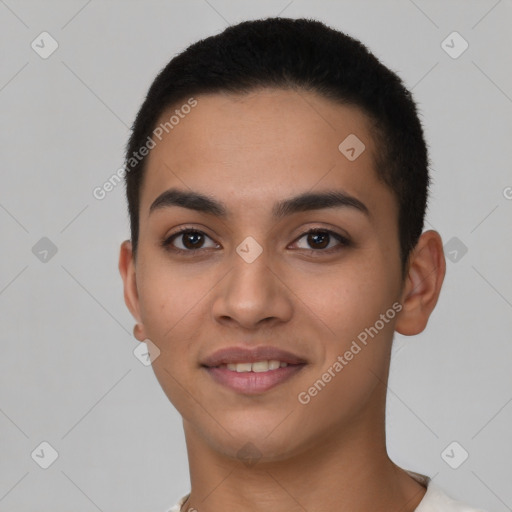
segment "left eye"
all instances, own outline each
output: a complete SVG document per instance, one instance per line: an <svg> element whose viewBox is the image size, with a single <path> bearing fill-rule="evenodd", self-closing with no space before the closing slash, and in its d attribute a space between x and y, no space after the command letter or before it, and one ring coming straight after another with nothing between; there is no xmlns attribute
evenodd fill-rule
<svg viewBox="0 0 512 512"><path fill-rule="evenodd" d="M299 247L299 248L309 250L319 250L331 249L333 248L332 242L337 241L339 246L349 246L349 240L343 236L330 230L321 230L317 229L315 230L311 230L303 234L298 240L305 238L309 247ZM333 247L336 247L335 243Z"/></svg>

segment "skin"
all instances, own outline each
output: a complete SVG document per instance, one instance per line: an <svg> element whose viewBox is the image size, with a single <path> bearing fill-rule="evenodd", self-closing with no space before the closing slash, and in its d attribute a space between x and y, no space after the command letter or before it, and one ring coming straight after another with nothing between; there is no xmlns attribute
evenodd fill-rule
<svg viewBox="0 0 512 512"><path fill-rule="evenodd" d="M166 394L182 416L190 467L191 495L183 510L193 507L201 512L224 510L297 511L355 510L360 511L414 511L426 490L389 459L385 441L385 401L393 333L412 335L422 332L437 301L446 270L441 238L436 231L424 231L410 258L406 278L402 281L399 250L397 202L391 190L377 178L373 165L374 146L367 119L357 107L336 104L311 92L266 89L243 95L220 94L197 96L198 104L151 152L141 193L139 246L135 261L130 240L121 244L119 269L123 279L125 302L137 322L134 333L139 342L149 338L161 351L153 363L154 373ZM215 382L199 363L218 349L233 346L274 345L303 357L308 364L288 381L257 396L238 393ZM342 189L368 206L369 216L349 206L301 212L276 220L271 216L273 203L302 193ZM297 400L351 345L353 340L398 301L403 309L305 406ZM148 211L153 201L168 188L199 192L224 203L229 214L225 219L177 206ZM175 254L159 244L184 225L207 234L193 256ZM350 134L355 134L367 147L355 161L349 161L337 147ZM248 235L254 238L264 250L256 260L248 264L235 250ZM303 234L312 228L328 229L348 237L353 243L345 246L332 237L323 245ZM261 456L255 465L246 465L236 453L250 442ZM177 236L173 246L186 250L187 237Z"/></svg>

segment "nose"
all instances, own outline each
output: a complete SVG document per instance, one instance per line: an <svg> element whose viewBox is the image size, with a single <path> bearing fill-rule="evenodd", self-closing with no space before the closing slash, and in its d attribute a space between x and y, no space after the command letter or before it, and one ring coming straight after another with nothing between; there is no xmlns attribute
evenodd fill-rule
<svg viewBox="0 0 512 512"><path fill-rule="evenodd" d="M286 276L274 265L270 265L264 251L257 259L251 262L246 261L236 254L234 256L234 263L227 275L215 289L216 293L212 308L212 312L216 321L227 325L231 323L250 330L290 321L293 311L292 293L286 280Z"/></svg>

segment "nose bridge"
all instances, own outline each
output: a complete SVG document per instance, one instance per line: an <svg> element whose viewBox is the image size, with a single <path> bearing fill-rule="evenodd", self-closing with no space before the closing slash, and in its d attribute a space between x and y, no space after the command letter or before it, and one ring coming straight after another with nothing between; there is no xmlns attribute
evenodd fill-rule
<svg viewBox="0 0 512 512"><path fill-rule="evenodd" d="M246 327L252 327L264 319L274 318L287 319L291 313L291 304L286 292L286 288L277 277L275 270L271 269L268 255L259 244L255 245L255 240L245 239L237 248L235 253L233 253L231 270L224 280L214 304L214 315L219 319L228 317Z"/></svg>
<svg viewBox="0 0 512 512"><path fill-rule="evenodd" d="M249 242L244 242L237 247L236 252L233 256L232 269L230 275L226 292L229 296L230 300L235 301L240 308L244 303L246 307L259 308L270 299L274 285L271 281L273 276L268 267L268 255L263 250L259 251Z"/></svg>

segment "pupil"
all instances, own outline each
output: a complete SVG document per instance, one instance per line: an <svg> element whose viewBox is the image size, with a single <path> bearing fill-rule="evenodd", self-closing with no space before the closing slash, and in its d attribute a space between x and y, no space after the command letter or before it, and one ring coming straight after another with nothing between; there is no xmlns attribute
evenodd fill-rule
<svg viewBox="0 0 512 512"><path fill-rule="evenodd" d="M188 248L194 248L200 245L201 240L200 239L202 235L196 232L192 233L187 233L185 236L185 241L184 245ZM191 247L189 247L189 242L191 242Z"/></svg>
<svg viewBox="0 0 512 512"><path fill-rule="evenodd" d="M327 246L329 242L325 243L328 239L329 236L328 233L313 233L309 235L310 239L309 239L308 243L312 242L313 245L317 244L317 247L323 248ZM318 239L322 239L320 241L320 245L318 245Z"/></svg>

